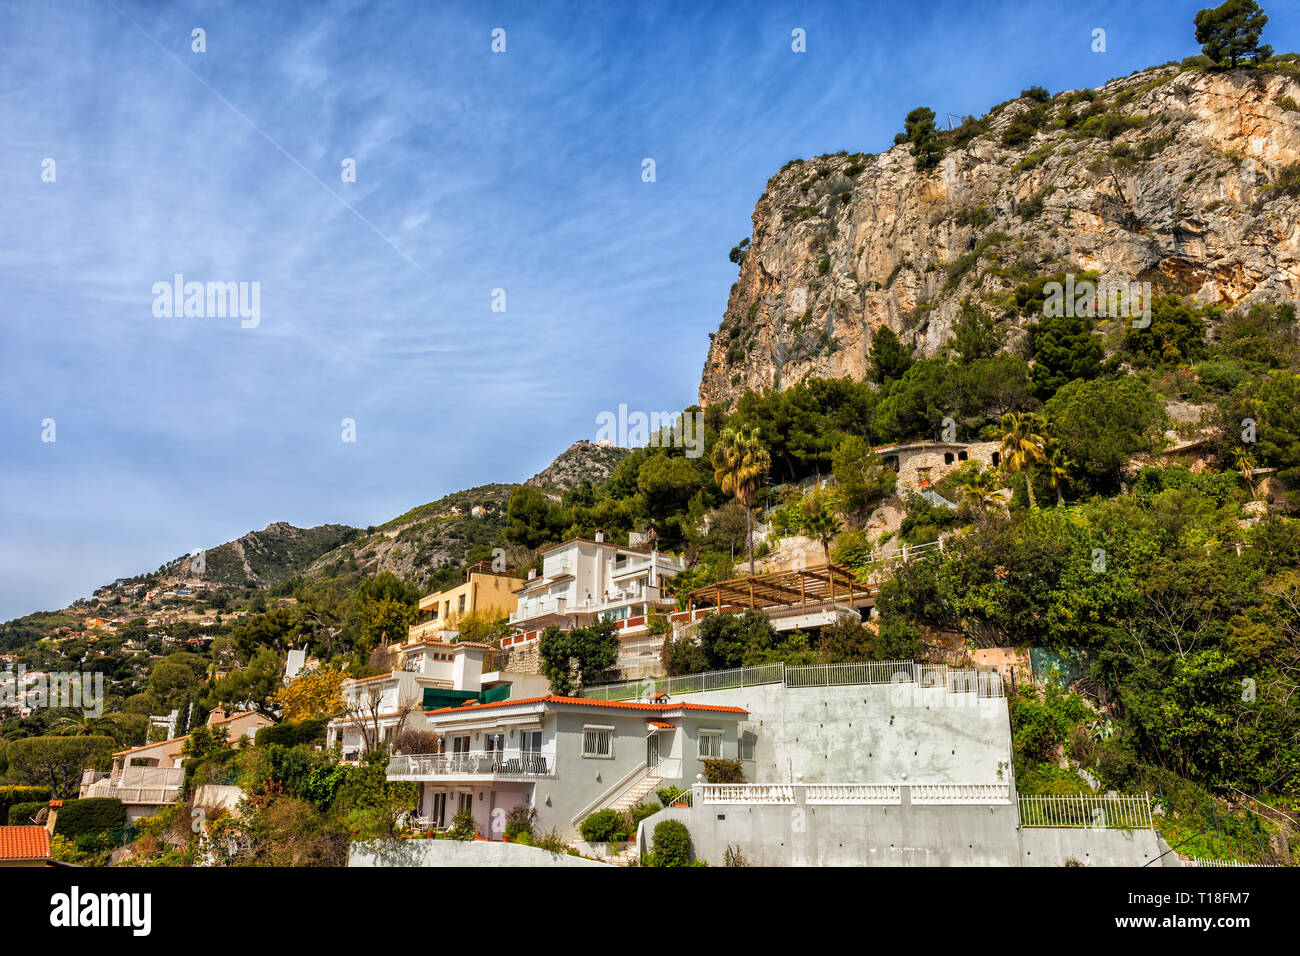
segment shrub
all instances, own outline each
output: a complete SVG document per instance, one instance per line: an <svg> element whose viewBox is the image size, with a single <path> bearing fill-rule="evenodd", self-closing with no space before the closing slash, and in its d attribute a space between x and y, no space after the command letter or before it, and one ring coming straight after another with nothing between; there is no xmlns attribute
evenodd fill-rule
<svg viewBox="0 0 1300 956"><path fill-rule="evenodd" d="M66 801L59 810L56 827L58 833L74 841L83 836L106 833L124 827L126 823L126 810L124 804L116 798L86 798Z"/></svg>
<svg viewBox="0 0 1300 956"><path fill-rule="evenodd" d="M744 783L743 767L740 760L710 759L703 762L705 779L709 783L719 784L728 783Z"/></svg>
<svg viewBox="0 0 1300 956"><path fill-rule="evenodd" d="M505 836L517 842L520 836L532 836L537 814L536 810L533 806L521 804L515 807L507 814L505 828Z"/></svg>
<svg viewBox="0 0 1300 956"><path fill-rule="evenodd" d="M683 867L691 865L693 857L690 832L684 824L676 820L664 820L655 826L652 839L651 865L659 867Z"/></svg>
<svg viewBox="0 0 1300 956"><path fill-rule="evenodd" d="M634 806L631 811L631 815L634 828L644 820L660 811L663 807L651 802L646 802Z"/></svg>
<svg viewBox="0 0 1300 956"><path fill-rule="evenodd" d="M15 785L13 786L0 786L0 820L7 820L10 808L19 803L30 803L39 801L48 802L52 795L51 788L47 786L33 786Z"/></svg>
<svg viewBox="0 0 1300 956"><path fill-rule="evenodd" d="M583 840L591 843L622 842L630 838L631 826L628 816L612 809L604 809L591 814L580 823L579 830Z"/></svg>
<svg viewBox="0 0 1300 956"><path fill-rule="evenodd" d="M669 785L655 790L656 796L664 807L670 806L683 791L675 786Z"/></svg>
<svg viewBox="0 0 1300 956"><path fill-rule="evenodd" d="M568 853L570 848L560 836L557 828L553 828L546 833L532 838L531 845L555 853Z"/></svg>
<svg viewBox="0 0 1300 956"><path fill-rule="evenodd" d="M289 747L301 744L311 744L324 743L328 718L316 718L297 722L284 722L256 731L255 740L256 746L265 746L271 744L277 744Z"/></svg>
<svg viewBox="0 0 1300 956"><path fill-rule="evenodd" d="M744 855L742 849L738 846L729 844L724 853L724 866L729 867L749 867L750 863Z"/></svg>
<svg viewBox="0 0 1300 956"><path fill-rule="evenodd" d="M472 841L478 834L478 827L470 810L466 809L458 812L454 815L451 826L448 831L448 837L453 840L464 841Z"/></svg>

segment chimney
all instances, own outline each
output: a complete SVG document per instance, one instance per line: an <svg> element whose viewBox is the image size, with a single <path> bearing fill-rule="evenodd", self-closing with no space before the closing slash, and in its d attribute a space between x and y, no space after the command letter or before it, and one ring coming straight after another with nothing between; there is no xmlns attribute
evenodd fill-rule
<svg viewBox="0 0 1300 956"><path fill-rule="evenodd" d="M537 568L529 568L527 576L528 580L534 580L537 575Z"/></svg>
<svg viewBox="0 0 1300 956"><path fill-rule="evenodd" d="M207 724L210 726L224 719L228 716L226 711L223 708L219 707L211 711L207 720Z"/></svg>
<svg viewBox="0 0 1300 956"><path fill-rule="evenodd" d="M49 834L53 835L55 829L58 813L63 801L58 799L54 799L49 802L47 818L45 822L45 826Z"/></svg>
<svg viewBox="0 0 1300 956"><path fill-rule="evenodd" d="M604 539L603 531L595 531L595 541L598 543L603 543Z"/></svg>

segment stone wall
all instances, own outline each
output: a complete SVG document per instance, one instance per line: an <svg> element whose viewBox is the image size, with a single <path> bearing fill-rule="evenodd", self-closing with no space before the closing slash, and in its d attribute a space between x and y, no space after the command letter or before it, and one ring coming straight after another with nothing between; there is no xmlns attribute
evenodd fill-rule
<svg viewBox="0 0 1300 956"><path fill-rule="evenodd" d="M539 649L540 641L535 640L503 648L500 653L500 662L501 670L517 673L537 675L541 674Z"/></svg>

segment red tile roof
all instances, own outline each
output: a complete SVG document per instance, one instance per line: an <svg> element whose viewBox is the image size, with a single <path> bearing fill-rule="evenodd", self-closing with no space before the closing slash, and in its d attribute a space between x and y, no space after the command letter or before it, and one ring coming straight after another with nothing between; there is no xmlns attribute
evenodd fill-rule
<svg viewBox="0 0 1300 956"><path fill-rule="evenodd" d="M684 703L666 703L654 704L637 701L615 701L547 695L538 697L519 699L509 699L488 704L474 704L442 708L426 711L426 714L436 714L472 712L494 708L539 703L588 706L595 708L662 713L684 710L742 714L749 714L747 710L738 707Z"/></svg>
<svg viewBox="0 0 1300 956"><path fill-rule="evenodd" d="M649 720L648 724L652 727L660 729L676 729L676 725L665 722L653 720Z"/></svg>
<svg viewBox="0 0 1300 956"><path fill-rule="evenodd" d="M44 860L50 858L50 838L45 826L26 825L24 826L0 826L0 860Z"/></svg>

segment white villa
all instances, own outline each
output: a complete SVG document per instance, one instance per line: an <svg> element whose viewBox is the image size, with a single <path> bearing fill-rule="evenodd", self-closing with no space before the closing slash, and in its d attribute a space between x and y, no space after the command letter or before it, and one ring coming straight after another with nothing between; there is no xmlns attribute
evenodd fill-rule
<svg viewBox="0 0 1300 956"><path fill-rule="evenodd" d="M497 654L490 645L468 642L454 643L426 640L400 645L400 669L372 677L345 681L342 688L345 713L328 723L327 744L341 743L345 761L356 761L366 750L391 742L404 731L427 730L423 714L428 708L486 700L501 700L513 694L544 694L550 686L544 677L504 672L496 669Z"/></svg>
<svg viewBox="0 0 1300 956"><path fill-rule="evenodd" d="M537 810L536 834L554 828L571 840L579 822L589 814L604 808L626 809L647 799L660 787L693 783L708 759L753 759L739 727L750 715L741 707L709 704L608 701L547 695L530 698L438 708L425 714L429 729L439 737L439 753L393 756L388 767L388 780L420 782L419 823L438 829L449 827L455 814L469 808L482 836L495 840L503 838L507 813L521 804Z"/></svg>
<svg viewBox="0 0 1300 956"><path fill-rule="evenodd" d="M636 673L639 668L656 669L662 637L650 635L646 621L650 612L671 613L675 602L665 596L665 583L685 568L680 558L640 544L618 545L606 542L599 531L594 540L572 539L542 550L543 565L540 573L533 571L516 593L519 602L508 620L518 633L502 640L503 648L537 639L545 628L552 625L565 629L584 626L599 620L613 620L618 630L621 646L618 665L625 675Z"/></svg>

